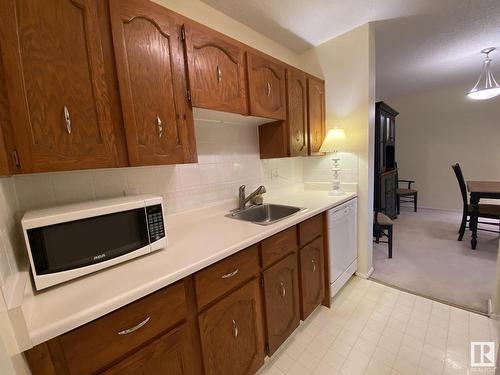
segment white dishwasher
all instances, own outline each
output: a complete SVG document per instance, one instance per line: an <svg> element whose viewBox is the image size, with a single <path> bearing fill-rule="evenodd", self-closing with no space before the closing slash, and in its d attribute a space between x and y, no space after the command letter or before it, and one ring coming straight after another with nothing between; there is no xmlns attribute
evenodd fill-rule
<svg viewBox="0 0 500 375"><path fill-rule="evenodd" d="M332 298L357 270L357 200L355 198L343 204L328 211L328 230L330 273L330 294Z"/></svg>

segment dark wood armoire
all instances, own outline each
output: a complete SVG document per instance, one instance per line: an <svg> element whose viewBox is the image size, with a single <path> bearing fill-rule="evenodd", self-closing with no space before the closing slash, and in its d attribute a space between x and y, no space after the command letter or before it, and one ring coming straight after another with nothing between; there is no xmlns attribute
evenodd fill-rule
<svg viewBox="0 0 500 375"><path fill-rule="evenodd" d="M374 187L374 210L383 212L391 218L397 218L396 191L398 186L395 153L395 121L396 117L399 113L388 105L382 101L376 103L375 154Z"/></svg>

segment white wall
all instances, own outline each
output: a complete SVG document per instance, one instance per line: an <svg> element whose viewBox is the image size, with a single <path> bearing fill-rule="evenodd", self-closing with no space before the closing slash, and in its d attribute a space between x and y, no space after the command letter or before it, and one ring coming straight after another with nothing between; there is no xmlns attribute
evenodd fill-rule
<svg viewBox="0 0 500 375"><path fill-rule="evenodd" d="M366 24L324 43L304 53L302 57L305 65L309 67L314 74L323 75L326 82L326 115L327 127L339 126L345 130L347 138L346 150L352 155L345 155L340 161L346 163L342 168L342 177L351 180L355 179L358 184L358 270L361 276L368 276L372 269L373 181L374 104L375 100L375 83L374 36L370 24ZM328 162L327 157L317 157L304 162L304 170L305 182L309 178L322 178L316 173L309 173L310 170L321 170L326 171ZM349 171L357 164L356 178ZM325 174L325 181L330 181L330 174ZM357 157L357 163L352 161Z"/></svg>
<svg viewBox="0 0 500 375"><path fill-rule="evenodd" d="M396 159L400 169L399 178L416 180L415 186L418 190L419 206L439 209L462 210L462 204L458 184L450 165L459 161L466 179L481 180L500 180L500 97L485 101L474 101L466 98L465 94L471 87L460 85L439 90L406 97L388 99L386 102L401 113L396 120Z"/></svg>

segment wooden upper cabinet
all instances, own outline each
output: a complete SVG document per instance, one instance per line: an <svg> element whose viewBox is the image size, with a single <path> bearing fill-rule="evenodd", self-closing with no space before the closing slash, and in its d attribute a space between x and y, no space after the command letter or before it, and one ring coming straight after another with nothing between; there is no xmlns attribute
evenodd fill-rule
<svg viewBox="0 0 500 375"><path fill-rule="evenodd" d="M308 145L309 139L307 133L307 85L306 76L304 72L293 69L289 69L287 76L287 104L288 112L287 119L290 149L288 154L291 156L304 156L308 154Z"/></svg>
<svg viewBox="0 0 500 375"><path fill-rule="evenodd" d="M204 364L206 375L235 375L254 374L264 364L264 349L262 327L262 314L258 281L254 279L226 297L199 315L199 322Z"/></svg>
<svg viewBox="0 0 500 375"><path fill-rule="evenodd" d="M13 125L11 151L17 150L19 162L17 172L35 172L120 166L113 132L114 126L110 110L110 104L98 18L98 0L1 0L0 5L0 16L2 20L0 35L11 118Z"/></svg>
<svg viewBox="0 0 500 375"><path fill-rule="evenodd" d="M286 119L286 87L285 83L286 77L286 71L285 66L250 52L247 52L247 67L249 98L249 109L250 115L276 119Z"/></svg>
<svg viewBox="0 0 500 375"><path fill-rule="evenodd" d="M299 325L300 319L298 273L297 254L293 253L264 272L263 271L264 291L265 309L267 332L268 355L272 355Z"/></svg>
<svg viewBox="0 0 500 375"><path fill-rule="evenodd" d="M207 28L201 29L185 24L183 28L189 78L189 83L192 99L192 106L222 111L246 114L247 110L246 83L245 74L245 50L240 46L231 42L225 37Z"/></svg>
<svg viewBox="0 0 500 375"><path fill-rule="evenodd" d="M325 291L324 281L323 240L321 236L299 251L300 265L301 289L301 317L304 321L314 310L318 306L322 303Z"/></svg>
<svg viewBox="0 0 500 375"><path fill-rule="evenodd" d="M324 81L313 78L308 78L307 82L308 104L308 124L309 146L309 155L315 155L320 154L319 150L324 139L326 130L325 119L325 86Z"/></svg>
<svg viewBox="0 0 500 375"><path fill-rule="evenodd" d="M112 30L123 115L130 162L132 166L143 165L197 162L192 111L187 99L187 91L184 58L180 41L180 26L176 24L173 14L163 7L148 1L134 0L110 0Z"/></svg>

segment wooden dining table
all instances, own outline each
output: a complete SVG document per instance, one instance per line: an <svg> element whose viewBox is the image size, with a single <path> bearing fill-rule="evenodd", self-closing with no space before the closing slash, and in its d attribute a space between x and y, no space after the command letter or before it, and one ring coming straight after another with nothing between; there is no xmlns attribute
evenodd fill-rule
<svg viewBox="0 0 500 375"><path fill-rule="evenodd" d="M477 241L478 214L479 212L479 202L481 198L488 199L500 199L500 181L467 181L467 188L470 194L470 205L471 203L470 221L469 225L472 233L471 245L472 249L476 249Z"/></svg>

